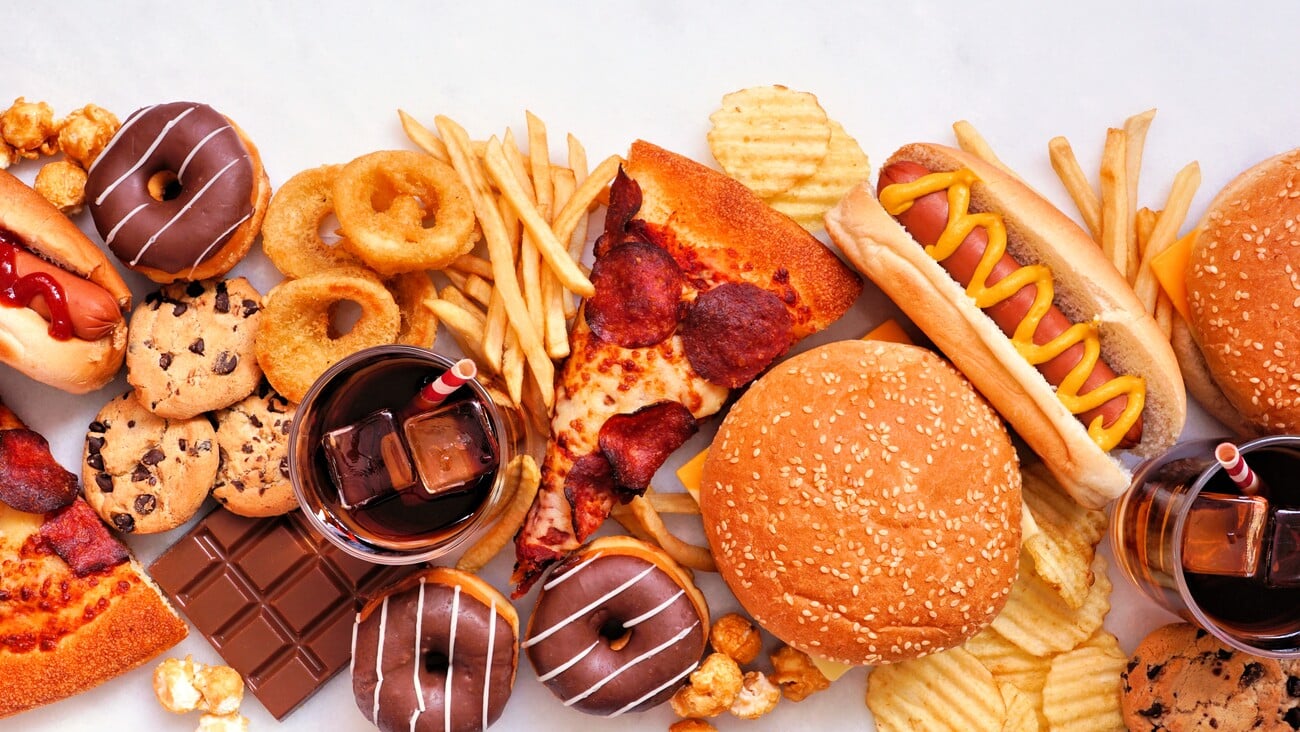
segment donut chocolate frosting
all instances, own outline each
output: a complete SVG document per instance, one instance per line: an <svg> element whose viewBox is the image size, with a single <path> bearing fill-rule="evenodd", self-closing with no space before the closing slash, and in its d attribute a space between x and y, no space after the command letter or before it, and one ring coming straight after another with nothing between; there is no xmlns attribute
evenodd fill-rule
<svg viewBox="0 0 1300 732"><path fill-rule="evenodd" d="M454 732L484 729L501 716L512 689L518 650L518 640L513 627L494 604L490 607L459 586L431 582L422 577L419 584L388 596L355 628L352 664L353 688L358 707L381 731Z"/></svg>
<svg viewBox="0 0 1300 732"><path fill-rule="evenodd" d="M226 117L204 103L176 102L145 107L129 116L89 170L85 193L96 228L114 254L130 267L146 267L170 273L186 272L212 257L254 213L253 197L257 176L251 156L237 130ZM180 193L159 201L150 191L150 181L160 174L174 175Z"/></svg>
<svg viewBox="0 0 1300 732"><path fill-rule="evenodd" d="M572 555L553 570L539 595L523 645L540 680L566 705L587 713L613 717L628 712L645 711L667 700L701 661L708 628L686 590L666 571L639 556L594 553Z"/></svg>

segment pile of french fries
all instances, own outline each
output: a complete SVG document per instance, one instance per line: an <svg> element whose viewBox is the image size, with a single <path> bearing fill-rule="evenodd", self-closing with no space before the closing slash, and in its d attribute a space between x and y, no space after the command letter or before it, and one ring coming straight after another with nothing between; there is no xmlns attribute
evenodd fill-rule
<svg viewBox="0 0 1300 732"><path fill-rule="evenodd" d="M575 136L567 135L567 165L552 164L546 125L539 117L527 111L527 153L520 148L511 129L483 141L472 141L462 126L442 115L434 119L436 133L402 110L397 111L408 139L423 151L452 166L469 191L487 256L463 255L443 273L449 284L425 304L449 331L463 352L504 385L504 398L523 409L535 434L546 437L555 399L555 363L569 356L569 333L580 299L594 294L592 284L580 261L588 236L588 214L600 201L607 201L608 186L624 160L614 154L589 170L586 150ZM716 571L709 550L682 541L668 530L659 512L699 514L698 504L688 495L650 492L615 511L615 516L632 534L657 544L687 568ZM499 522L462 556L459 568L477 572L508 543L523 521L540 485L540 472L532 455L508 466L505 509Z"/></svg>

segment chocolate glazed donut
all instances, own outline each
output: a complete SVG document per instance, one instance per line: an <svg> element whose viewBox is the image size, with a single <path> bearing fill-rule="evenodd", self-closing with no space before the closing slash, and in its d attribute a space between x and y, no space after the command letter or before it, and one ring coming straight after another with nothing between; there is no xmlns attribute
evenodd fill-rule
<svg viewBox="0 0 1300 732"><path fill-rule="evenodd" d="M613 536L597 540L556 565L543 587L531 617L524 646L539 678L564 704L586 713L614 717L624 713L645 711L666 701L697 666L704 651L708 632L708 613L702 596L679 567L659 550L629 537Z"/></svg>
<svg viewBox="0 0 1300 732"><path fill-rule="evenodd" d="M260 178L265 175L236 127L226 117L207 105L189 102L159 104L136 111L125 122L87 173L86 197L97 229L115 255L130 267L184 275L211 258L259 213L254 208Z"/></svg>
<svg viewBox="0 0 1300 732"><path fill-rule="evenodd" d="M484 729L499 718L511 693L518 659L518 617L508 600L485 582L475 576L449 568L435 568L403 582L369 604L360 613L354 629L352 661L353 689L358 708L383 732L464 732Z"/></svg>

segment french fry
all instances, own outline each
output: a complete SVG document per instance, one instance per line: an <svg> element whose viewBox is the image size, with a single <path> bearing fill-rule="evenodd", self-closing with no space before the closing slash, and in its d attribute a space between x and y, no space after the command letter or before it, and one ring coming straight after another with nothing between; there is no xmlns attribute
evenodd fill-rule
<svg viewBox="0 0 1300 732"><path fill-rule="evenodd" d="M1199 163L1192 161L1175 175L1164 209L1158 217L1139 268L1139 274L1134 285L1135 291L1148 312L1154 312L1158 298L1159 286L1151 265L1152 260L1174 243L1185 220L1192 201L1201 181Z"/></svg>
<svg viewBox="0 0 1300 732"><path fill-rule="evenodd" d="M510 321L515 324L520 343L540 389L543 403L548 409L554 402L554 365L546 354L539 334L524 326L528 323L528 314L515 272L504 224L495 203L486 176L472 150L468 136L458 124L444 116L437 116L435 123L448 148L454 167L469 191L486 239L497 292ZM505 162L498 141L495 148L498 163ZM488 156L492 157L493 148L489 145ZM513 175L500 177L513 181Z"/></svg>
<svg viewBox="0 0 1300 732"><path fill-rule="evenodd" d="M542 287L542 295L545 329L545 341L548 354L554 359L564 358L570 354L566 314L564 305L566 296L561 284L553 272L548 270L543 272ZM551 172L555 206L563 206L571 196L576 186L573 173L566 168L552 167Z"/></svg>
<svg viewBox="0 0 1300 732"><path fill-rule="evenodd" d="M1141 164L1147 132L1156 113L1154 108L1130 117L1125 122L1123 127L1126 138L1126 185L1128 197L1127 209L1129 220L1129 245L1128 250L1129 260L1127 268L1128 278L1131 284L1136 276L1139 260L1136 244L1136 215Z"/></svg>
<svg viewBox="0 0 1300 732"><path fill-rule="evenodd" d="M468 253L452 261L448 268L467 274L472 274L491 281L494 277L491 263L481 258Z"/></svg>
<svg viewBox="0 0 1300 732"><path fill-rule="evenodd" d="M1129 241L1128 201L1126 163L1127 157L1127 140L1123 129L1110 128L1108 132L1104 148L1101 169L1102 236L1101 242L1104 255L1110 260L1122 277L1127 280L1129 256L1127 250Z"/></svg>
<svg viewBox="0 0 1300 732"><path fill-rule="evenodd" d="M489 305L491 296L491 284L477 275L468 275L452 270L447 270L442 273L452 284L456 289L475 302L485 308Z"/></svg>
<svg viewBox="0 0 1300 732"><path fill-rule="evenodd" d="M696 515L700 514L700 506L689 493L662 493L649 488L644 496L659 514L683 514Z"/></svg>
<svg viewBox="0 0 1300 732"><path fill-rule="evenodd" d="M434 312L441 324L445 326L464 353L479 363L486 364L487 360L483 353L480 338L483 326L483 320L470 311L453 303L445 297L441 299L430 299L425 301L425 306Z"/></svg>
<svg viewBox="0 0 1300 732"><path fill-rule="evenodd" d="M1135 228L1137 248L1140 254L1144 253L1149 242L1151 233L1156 222L1159 212L1150 209L1146 207L1142 207L1137 210L1135 214Z"/></svg>
<svg viewBox="0 0 1300 732"><path fill-rule="evenodd" d="M669 531L651 502L642 496L638 496L627 505L636 519L657 544L676 561L683 566L702 571L717 572L713 557L707 548L690 544L681 540Z"/></svg>
<svg viewBox="0 0 1300 732"><path fill-rule="evenodd" d="M546 263L555 272L565 287L584 297L590 297L594 292L591 282L568 253L567 246L562 246L556 233L529 200L510 170L499 141L494 137L489 140L485 158L488 172L519 215Z"/></svg>
<svg viewBox="0 0 1300 732"><path fill-rule="evenodd" d="M1173 318L1173 307L1171 299L1162 288L1158 294L1155 318L1158 325L1167 338L1172 340Z"/></svg>
<svg viewBox="0 0 1300 732"><path fill-rule="evenodd" d="M513 330L507 333L503 356L502 375L510 398L514 403L519 404L522 398L523 386L525 376L524 369L524 355L520 347L518 339Z"/></svg>
<svg viewBox="0 0 1300 732"><path fill-rule="evenodd" d="M409 140L422 150L444 163L450 164L450 158L445 144L434 133L403 110L399 109L398 113L404 131Z"/></svg>
<svg viewBox="0 0 1300 732"><path fill-rule="evenodd" d="M959 120L952 125L959 149L968 153L1001 170L1017 180L1023 180L1012 169L1000 160L987 141L968 120Z"/></svg>
<svg viewBox="0 0 1300 732"><path fill-rule="evenodd" d="M589 207L599 194L606 189L606 185L612 180L623 161L619 156L614 155L607 158L594 168L585 180L580 182L573 196L561 211L556 215L553 226L556 237L563 241L569 241L576 229L580 220L585 221Z"/></svg>
<svg viewBox="0 0 1300 732"><path fill-rule="evenodd" d="M1058 136L1049 141L1049 155L1052 167L1076 206L1094 240L1100 245L1102 234L1102 216L1100 200L1081 168L1069 142L1064 136Z"/></svg>
<svg viewBox="0 0 1300 732"><path fill-rule="evenodd" d="M508 504L497 523L465 552L455 566L462 571L477 573L506 546L522 524L537 494L540 484L540 471L534 458L528 454L514 457L507 466L507 485L514 488Z"/></svg>
<svg viewBox="0 0 1300 732"><path fill-rule="evenodd" d="M494 288L489 300L485 328L481 336L483 353L487 356L489 368L497 373L501 373L503 369L503 357L507 330L509 330L508 317L501 291Z"/></svg>
<svg viewBox="0 0 1300 732"><path fill-rule="evenodd" d="M585 149L580 142L574 135L570 134L567 138L568 152L568 165L573 174L575 186L580 188L588 176L588 163ZM586 240L588 219L586 215L581 214L568 238L569 250L572 257L576 260L581 259ZM577 191L575 187L575 196Z"/></svg>
<svg viewBox="0 0 1300 732"><path fill-rule="evenodd" d="M528 134L529 154L529 167L535 192L535 199L538 210L544 220L549 224L555 212L550 166L549 146L545 124L541 119L529 111L525 111Z"/></svg>
<svg viewBox="0 0 1300 732"><path fill-rule="evenodd" d="M487 314L485 310L469 300L460 292L452 288L444 288L440 295L441 299L465 311L474 317L477 329L474 333L477 340L481 340L483 327L486 321Z"/></svg>

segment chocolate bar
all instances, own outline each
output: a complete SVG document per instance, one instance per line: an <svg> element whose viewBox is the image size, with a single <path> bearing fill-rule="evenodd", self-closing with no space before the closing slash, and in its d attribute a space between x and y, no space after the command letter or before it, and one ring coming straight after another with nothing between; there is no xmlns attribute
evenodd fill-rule
<svg viewBox="0 0 1300 732"><path fill-rule="evenodd" d="M347 555L314 532L299 510L278 518L252 519L215 509L149 567L155 581L232 668L243 676L247 687L277 719L283 719L349 662L353 620L364 601L386 586L409 574L415 568L378 566Z"/></svg>

